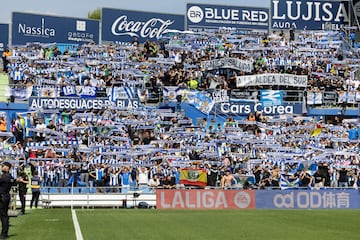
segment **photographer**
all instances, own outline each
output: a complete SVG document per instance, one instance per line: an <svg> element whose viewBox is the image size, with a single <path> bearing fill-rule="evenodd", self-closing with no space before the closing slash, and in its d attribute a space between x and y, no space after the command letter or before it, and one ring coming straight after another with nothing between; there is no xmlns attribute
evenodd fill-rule
<svg viewBox="0 0 360 240"><path fill-rule="evenodd" d="M29 182L28 176L27 175L24 170L24 166L21 166L20 169L19 176L16 180L18 184L18 191L19 197L21 204L21 214L25 214L25 210L26 198L25 198L27 191L27 185Z"/></svg>

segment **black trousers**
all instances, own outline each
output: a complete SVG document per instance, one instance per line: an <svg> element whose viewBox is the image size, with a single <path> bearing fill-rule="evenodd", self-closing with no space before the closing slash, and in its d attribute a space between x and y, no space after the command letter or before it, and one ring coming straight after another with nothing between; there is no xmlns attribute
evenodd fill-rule
<svg viewBox="0 0 360 240"><path fill-rule="evenodd" d="M0 215L2 226L1 236L6 236L8 235L9 225L9 220L8 211L10 200L10 195L8 194L1 194L0 201Z"/></svg>
<svg viewBox="0 0 360 240"><path fill-rule="evenodd" d="M26 197L26 191L19 191L19 197L21 204L21 212L24 213L25 213L25 208L26 200L25 195Z"/></svg>
<svg viewBox="0 0 360 240"><path fill-rule="evenodd" d="M35 208L39 207L38 206L38 204L40 193L40 191L36 192L32 192L32 197L30 205L30 207L31 209L33 205L35 202Z"/></svg>

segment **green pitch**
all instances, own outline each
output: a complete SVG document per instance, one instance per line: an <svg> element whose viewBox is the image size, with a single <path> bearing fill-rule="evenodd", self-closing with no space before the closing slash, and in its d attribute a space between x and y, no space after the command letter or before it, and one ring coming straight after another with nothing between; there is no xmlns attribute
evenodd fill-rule
<svg viewBox="0 0 360 240"><path fill-rule="evenodd" d="M351 240L360 238L360 210L239 210L232 210L196 211L141 209L103 209L87 210L76 209L77 217L84 240L119 239L134 240L138 239L155 240L201 240L224 239L228 240L237 239L262 240L267 239L286 240L297 239L335 240L342 239ZM63 240L76 239L73 221L70 209L32 209L25 215L11 218L10 239Z"/></svg>

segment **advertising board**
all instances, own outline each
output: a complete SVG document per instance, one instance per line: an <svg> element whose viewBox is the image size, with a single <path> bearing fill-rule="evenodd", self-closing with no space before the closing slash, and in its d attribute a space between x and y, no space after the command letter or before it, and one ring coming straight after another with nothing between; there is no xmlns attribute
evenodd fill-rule
<svg viewBox="0 0 360 240"><path fill-rule="evenodd" d="M256 102L236 101L232 101L215 104L215 105L212 111L216 111L216 113L221 114L229 114L242 116L246 116L253 112L260 112L264 115L275 116L275 115L298 114L302 114L302 104L298 103L294 104L284 103L281 105L273 106L271 105L267 106L263 106L261 102Z"/></svg>
<svg viewBox="0 0 360 240"><path fill-rule="evenodd" d="M330 1L318 0L314 1L308 0L304 1L290 0L285 1L281 0L271 0L271 29L288 29L292 27L299 30L339 30L341 27L348 26L351 16L349 9L349 1Z"/></svg>
<svg viewBox="0 0 360 240"><path fill-rule="evenodd" d="M135 37L141 42L145 42L146 39L155 40L159 38L170 30L175 30L184 31L184 16L182 15L168 14L149 12L132 11L128 10L116 9L102 8L102 41L129 42L133 41Z"/></svg>
<svg viewBox="0 0 360 240"><path fill-rule="evenodd" d="M158 189L156 192L157 203L156 205L157 209L251 209L255 208L255 192L246 190L164 190Z"/></svg>
<svg viewBox="0 0 360 240"><path fill-rule="evenodd" d="M198 190L194 189L186 190L174 190L158 189L156 192L156 207L159 209L256 209L343 209L360 209L360 192L356 189L332 189L310 190L300 190L296 189L292 190L212 190Z"/></svg>
<svg viewBox="0 0 360 240"><path fill-rule="evenodd" d="M313 191L299 190L282 190L260 191L256 191L256 208L277 209L339 209L356 208L360 208L360 194L358 190L350 189L347 190L333 189L324 190Z"/></svg>
<svg viewBox="0 0 360 240"><path fill-rule="evenodd" d="M12 45L22 45L30 42L51 43L81 44L90 42L99 43L99 21L86 19L64 17L43 15L25 13L13 12L12 17Z"/></svg>
<svg viewBox="0 0 360 240"><path fill-rule="evenodd" d="M0 24L0 55L1 57L4 50L8 47L9 35L9 25L7 24Z"/></svg>
<svg viewBox="0 0 360 240"><path fill-rule="evenodd" d="M29 110L48 109L60 109L83 110L87 110L94 109L99 110L104 109L110 107L129 109L134 108L138 108L140 103L138 99L129 99L117 100L114 102L108 99L98 98L65 98L67 97L61 98L41 98L31 97L29 100Z"/></svg>
<svg viewBox="0 0 360 240"><path fill-rule="evenodd" d="M269 26L269 8L250 7L232 6L201 4L188 3L187 6L186 18L187 30L191 30L195 31L199 29L202 30L224 28L222 27L230 28L253 31L254 30L258 30L267 31Z"/></svg>

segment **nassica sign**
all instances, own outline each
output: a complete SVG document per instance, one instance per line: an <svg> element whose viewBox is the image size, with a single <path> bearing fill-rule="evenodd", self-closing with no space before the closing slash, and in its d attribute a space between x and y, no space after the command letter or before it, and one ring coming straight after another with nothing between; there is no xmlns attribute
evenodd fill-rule
<svg viewBox="0 0 360 240"><path fill-rule="evenodd" d="M305 29L310 30L320 30L324 29L329 30L338 30L342 26L348 25L350 17L348 5L349 5L348 1L328 1L318 0L314 1L278 0L271 0L271 29L288 29L292 27L301 30Z"/></svg>
<svg viewBox="0 0 360 240"><path fill-rule="evenodd" d="M156 205L157 209L255 209L255 192L250 190L182 190L164 190L158 189L156 192Z"/></svg>
<svg viewBox="0 0 360 240"><path fill-rule="evenodd" d="M195 4L187 4L187 14L186 21L188 30L195 30L217 29L225 27L229 28L249 30L263 30L267 31L269 22L269 10L266 8L244 7L234 6L230 6Z"/></svg>
<svg viewBox="0 0 360 240"><path fill-rule="evenodd" d="M184 15L165 14L149 12L144 12L124 10L103 8L102 11L102 40L107 41L119 41L121 42L132 41L136 36L140 42L144 42L146 39L155 40L160 37L169 30L184 30Z"/></svg>
<svg viewBox="0 0 360 240"><path fill-rule="evenodd" d="M52 43L57 43L80 44L93 42L95 43L99 43L99 21L94 20L73 18L51 16L14 12L12 16L12 44L15 45L25 44L29 42Z"/></svg>
<svg viewBox="0 0 360 240"><path fill-rule="evenodd" d="M0 55L1 57L4 50L8 47L9 33L9 25L7 24L0 24Z"/></svg>

